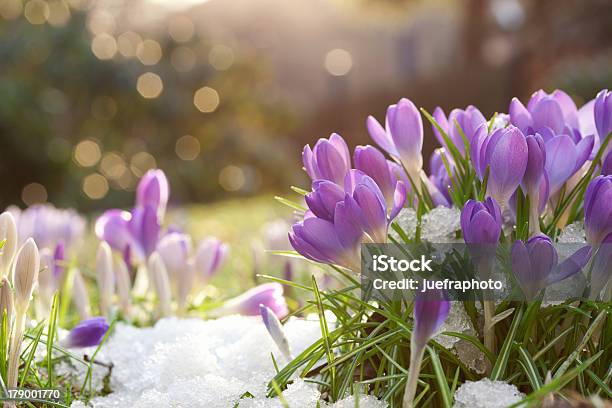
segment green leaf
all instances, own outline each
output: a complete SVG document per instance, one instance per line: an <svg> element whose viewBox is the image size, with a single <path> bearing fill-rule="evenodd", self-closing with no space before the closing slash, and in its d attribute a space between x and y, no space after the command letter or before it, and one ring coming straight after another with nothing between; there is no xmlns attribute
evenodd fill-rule
<svg viewBox="0 0 612 408"><path fill-rule="evenodd" d="M438 385L441 395L444 408L451 408L453 399L444 371L438 355L434 348L428 346L427 350L430 355L432 364Z"/></svg>
<svg viewBox="0 0 612 408"><path fill-rule="evenodd" d="M519 308L514 318L509 331L504 342L490 376L491 380L501 380L505 372L508 361L512 350L512 346L517 333L518 327L523 315L523 309Z"/></svg>

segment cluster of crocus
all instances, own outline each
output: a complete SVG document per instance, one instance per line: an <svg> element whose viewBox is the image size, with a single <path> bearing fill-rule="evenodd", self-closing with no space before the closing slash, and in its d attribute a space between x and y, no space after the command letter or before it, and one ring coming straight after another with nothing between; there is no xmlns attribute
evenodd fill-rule
<svg viewBox="0 0 612 408"><path fill-rule="evenodd" d="M579 108L567 94L558 90L549 94L541 90L533 94L526 106L515 97L510 103L508 113L496 114L489 121L475 106L453 110L448 117L440 107L431 115L425 113L441 146L434 150L429 162L430 176L423 171L423 126L421 113L410 100L404 99L388 107L384 126L371 116L367 120L367 128L372 138L389 156L371 146L356 147L353 157L354 169L346 142L337 133L303 149L304 168L312 180L311 191L305 194L307 209L302 220L294 225L289 234L291 244L298 253L311 260L359 271L360 243L386 243L390 223L404 205L414 207L417 217L437 206L457 206L461 208L461 228L464 239L471 251L486 249L477 260L480 268L489 268L497 243L515 240L510 256L515 277L529 300L536 298L547 285L558 282L584 270L590 270L592 291L598 294L610 281L610 267L606 266L612 255L608 243L612 243L612 159L610 135L612 131L612 93L604 89L591 101ZM429 335L414 335L433 332L422 327L438 328L448 313L447 305L423 306L418 299L415 303L415 325L412 341L411 375ZM583 212L588 246L580 249L560 263L552 243L558 233L567 223L579 220ZM485 345L494 353L494 303L485 300ZM410 377L406 389L405 406L411 406L417 379Z"/></svg>
<svg viewBox="0 0 612 408"><path fill-rule="evenodd" d="M125 316L129 315L132 281L132 265L137 266L140 276L151 283L151 287L155 290L158 303L158 316L170 315L172 308L172 298L176 299L179 313L186 311L188 296L198 284L204 284L220 269L228 255L229 249L228 245L213 237L206 238L193 250L192 238L187 234L174 230L164 231L162 227L169 197L169 185L163 170L149 170L139 182L136 195L136 205L130 212L112 208L101 215L96 222L95 229L97 236L103 241L99 248L96 271L100 296L100 310L103 315L109 316L111 312L111 303L116 290L121 311ZM121 255L123 259L112 255L112 249Z"/></svg>
<svg viewBox="0 0 612 408"><path fill-rule="evenodd" d="M382 154L372 146L358 147L355 151L354 160L359 169L351 169L349 153L346 143L339 135L334 134L328 139L320 139L313 149L305 147L303 157L306 171L312 178L312 191L306 195L305 199L309 208L302 221L294 225L288 237L292 245L298 252L307 258L320 262L339 265L354 271L359 271L360 248L361 242L386 242L389 225L406 203L407 189L399 174L400 168L387 161Z"/></svg>

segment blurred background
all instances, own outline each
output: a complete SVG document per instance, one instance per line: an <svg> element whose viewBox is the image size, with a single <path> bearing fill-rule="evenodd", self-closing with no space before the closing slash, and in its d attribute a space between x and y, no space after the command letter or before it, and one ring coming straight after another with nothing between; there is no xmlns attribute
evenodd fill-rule
<svg viewBox="0 0 612 408"><path fill-rule="evenodd" d="M222 203L235 198L259 205L275 206L270 193L287 194L289 186L307 184L301 168L301 147L335 131L343 135L352 146L369 142L364 123L368 113L382 119L386 106L405 96L431 111L438 104L446 110L475 103L487 117L497 111L505 111L512 96L526 97L536 89L563 88L580 103L593 98L597 90L612 86L612 2L608 0L386 0L0 0L0 208L46 202L91 214L107 207L131 207L136 180L149 168L162 167L171 182L171 203L176 207L194 203ZM432 150L434 137L427 126L426 151Z"/></svg>

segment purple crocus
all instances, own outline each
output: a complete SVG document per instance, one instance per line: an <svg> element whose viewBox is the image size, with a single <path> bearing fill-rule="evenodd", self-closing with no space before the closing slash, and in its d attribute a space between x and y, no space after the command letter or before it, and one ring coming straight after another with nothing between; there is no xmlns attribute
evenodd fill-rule
<svg viewBox="0 0 612 408"><path fill-rule="evenodd" d="M430 194L435 206L441 206L450 207L451 205L452 199L449 191L452 186L449 174L443 162L442 156L444 149L440 147L439 149L435 149L430 158L430 171L429 182L435 188L430 188ZM448 163L451 168L451 172L454 172L454 163L450 162Z"/></svg>
<svg viewBox="0 0 612 408"><path fill-rule="evenodd" d="M348 147L345 141L340 135L334 133L327 139L322 138L317 141L313 149L308 145L305 146L302 154L304 167L311 180L328 180L336 183L342 185L344 178L350 167L350 157Z"/></svg>
<svg viewBox="0 0 612 408"><path fill-rule="evenodd" d="M307 258L315 261L339 265L355 271L359 269L359 253L361 241L386 243L389 223L395 218L404 205L406 198L406 190L403 182L397 182L392 208L388 215L386 200L374 180L359 170L351 170L346 177L344 194L338 186L326 181L314 182L314 190L305 197L310 210L305 214L304 220L294 225L289 235L289 239L294 249Z"/></svg>
<svg viewBox="0 0 612 408"><path fill-rule="evenodd" d="M403 98L396 104L391 105L387 108L385 127L382 126L373 116L369 116L367 120L367 127L371 137L379 146L389 154L402 163L411 178L417 185L417 189L420 189L420 173L422 169L423 161L422 155L423 135L423 125L421 116L416 106L409 99Z"/></svg>
<svg viewBox="0 0 612 408"><path fill-rule="evenodd" d="M597 94L594 105L594 115L595 125L601 142L612 132L612 92L605 89ZM610 144L607 149L609 152L611 149Z"/></svg>
<svg viewBox="0 0 612 408"><path fill-rule="evenodd" d="M154 207L157 211L157 215L162 219L165 213L169 196L169 185L165 173L159 169L151 169L140 179L136 193L136 207Z"/></svg>
<svg viewBox="0 0 612 408"><path fill-rule="evenodd" d="M411 336L410 363L408 372L408 376L403 399L403 407L411 407L416 393L417 384L424 352L427 343L438 331L447 318L450 311L450 303L446 298L443 292L439 290L427 290L424 293L419 291L414 303L413 315L414 319L414 325Z"/></svg>
<svg viewBox="0 0 612 408"><path fill-rule="evenodd" d="M252 316L256 316L260 315L260 307L262 305L270 309L278 318L282 318L289 313L288 307L285 299L283 295L283 286L277 282L273 282L260 285L250 289L238 296L225 302L225 304L215 311L214 314L221 315L238 314Z"/></svg>
<svg viewBox="0 0 612 408"><path fill-rule="evenodd" d="M448 136L454 145L461 153L465 153L465 143L463 137L464 135L469 145L476 135L478 130L482 125L487 126L487 122L484 116L476 107L471 105L463 109L453 109L449 115L447 120L443 110L438 106L434 111L433 116L437 123ZM448 145L437 128L433 126L434 132L440 144L448 150Z"/></svg>
<svg viewBox="0 0 612 408"><path fill-rule="evenodd" d="M603 242L608 236L612 234L612 175L602 176L597 177L591 181L586 191L584 201L585 226L587 241L592 244L597 244Z"/></svg>
<svg viewBox="0 0 612 408"><path fill-rule="evenodd" d="M562 263L558 265L558 255L549 237L542 234L533 235L526 243L519 240L514 243L511 250L511 260L512 270L527 300L533 300L547 286L565 279L579 272L586 264L590 257L591 249L587 246L580 249Z"/></svg>
<svg viewBox="0 0 612 408"><path fill-rule="evenodd" d="M392 203L396 185L398 178L395 174L393 164L389 162L379 150L372 146L368 145L364 146L356 146L354 153L354 158L355 168L366 174L374 180L382 192L385 199L388 204Z"/></svg>
<svg viewBox="0 0 612 408"><path fill-rule="evenodd" d="M73 328L62 342L62 346L66 348L78 348L91 347L99 345L109 328L109 325L104 317L94 317L82 321Z"/></svg>
<svg viewBox="0 0 612 408"><path fill-rule="evenodd" d="M502 228L503 220L500 208L493 198L489 197L484 202L480 202L473 200L468 200L461 212L460 222L463 233L464 239L467 244L496 244L499 240Z"/></svg>
<svg viewBox="0 0 612 408"><path fill-rule="evenodd" d="M210 278L216 274L223 265L229 253L229 246L218 239L214 237L209 237L202 241L198 246L195 252L194 259L194 264L196 271L204 282L207 282Z"/></svg>
<svg viewBox="0 0 612 408"><path fill-rule="evenodd" d="M508 127L499 129L488 135L485 126L481 126L477 131L471 145L472 160L478 176L483 179L488 166L489 174L487 188L487 194L495 198L500 205L504 207L523 179L527 165L528 157L528 147L524 135L517 127L510 125Z"/></svg>
<svg viewBox="0 0 612 408"><path fill-rule="evenodd" d="M187 234L174 232L166 235L159 241L156 249L165 265L171 277L176 276L189 268L189 258L193 248L191 237Z"/></svg>
<svg viewBox="0 0 612 408"><path fill-rule="evenodd" d="M112 209L105 212L96 220L95 228L95 232L99 239L106 241L112 248L124 254L127 252L130 256L142 262L147 257L155 250L160 235L161 225L157 213L157 209L151 206L136 207L130 212L124 211L117 209Z"/></svg>

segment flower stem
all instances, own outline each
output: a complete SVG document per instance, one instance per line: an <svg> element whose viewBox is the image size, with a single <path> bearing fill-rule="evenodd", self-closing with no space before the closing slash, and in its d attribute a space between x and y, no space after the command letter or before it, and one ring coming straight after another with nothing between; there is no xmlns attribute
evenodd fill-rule
<svg viewBox="0 0 612 408"><path fill-rule="evenodd" d="M13 389L17 387L19 361L25 325L25 312L17 309L14 331L11 340L7 379L7 389ZM15 407L15 402L9 402L4 405L7 407Z"/></svg>
<svg viewBox="0 0 612 408"><path fill-rule="evenodd" d="M492 323L495 313L495 306L493 301L489 300L483 301L484 315L484 346L488 349L494 354L496 353L495 340L494 326ZM490 370L490 367L487 369Z"/></svg>
<svg viewBox="0 0 612 408"><path fill-rule="evenodd" d="M414 408L413 404L416 393L417 385L425 349L426 348L417 346L414 341L411 341L411 352L408 376L404 393L402 408Z"/></svg>

